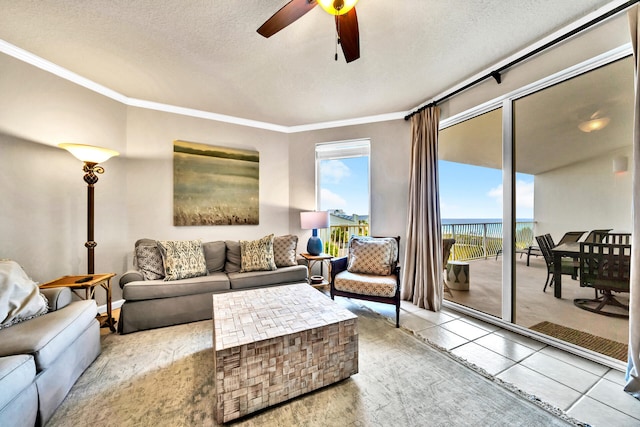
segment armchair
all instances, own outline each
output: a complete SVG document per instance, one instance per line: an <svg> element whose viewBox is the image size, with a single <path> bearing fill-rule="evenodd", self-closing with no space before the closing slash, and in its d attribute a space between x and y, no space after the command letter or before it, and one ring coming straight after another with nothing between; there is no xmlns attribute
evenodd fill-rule
<svg viewBox="0 0 640 427"><path fill-rule="evenodd" d="M396 327L399 327L400 301L400 283L399 248L400 237L370 237L354 236L349 239L347 257L338 258L331 261L330 295L333 300L337 296L391 304L396 307Z"/></svg>

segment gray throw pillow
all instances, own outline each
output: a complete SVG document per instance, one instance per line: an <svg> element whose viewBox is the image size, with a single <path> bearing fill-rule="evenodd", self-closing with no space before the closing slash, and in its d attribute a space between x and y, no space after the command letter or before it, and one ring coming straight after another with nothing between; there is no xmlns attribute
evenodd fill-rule
<svg viewBox="0 0 640 427"><path fill-rule="evenodd" d="M9 327L17 323L22 322L47 313L48 309L48 300L41 294L37 283L28 277L20 265L16 261L2 259L0 262L0 329Z"/></svg>
<svg viewBox="0 0 640 427"><path fill-rule="evenodd" d="M221 272L225 270L226 250L226 245L224 241L215 241L213 242L209 242L203 243L203 247L204 253L207 269L209 273L217 272Z"/></svg>
<svg viewBox="0 0 640 427"><path fill-rule="evenodd" d="M286 235L284 236L279 236L274 238L273 247L275 262L276 266L280 268L281 267L293 266L297 265L296 258L296 252L298 240L298 237L294 235Z"/></svg>
<svg viewBox="0 0 640 427"><path fill-rule="evenodd" d="M240 241L225 241L226 247L226 254L225 273L233 273L240 272L241 268L241 256Z"/></svg>

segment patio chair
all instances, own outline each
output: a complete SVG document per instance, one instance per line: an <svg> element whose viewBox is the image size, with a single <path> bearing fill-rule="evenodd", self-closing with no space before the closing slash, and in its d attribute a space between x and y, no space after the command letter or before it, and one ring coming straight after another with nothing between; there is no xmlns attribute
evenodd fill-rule
<svg viewBox="0 0 640 427"><path fill-rule="evenodd" d="M586 231L568 231L570 232L566 232L557 245L554 245L554 247L566 243L571 243L578 242L579 239L583 236Z"/></svg>
<svg viewBox="0 0 640 427"><path fill-rule="evenodd" d="M536 240L545 260L547 268L547 276L543 290L543 292L546 292L546 288L554 285L554 257L552 252L553 244L553 240L550 234L544 234L546 235L536 236ZM561 261L562 263L562 274L569 275L575 280L577 277L579 264L577 261L570 258L563 257Z"/></svg>
<svg viewBox="0 0 640 427"><path fill-rule="evenodd" d="M443 253L443 270L445 270L447 263L449 259L452 247L455 243L455 239L443 239L442 243ZM445 280L443 280L444 292L448 292L453 298L453 295Z"/></svg>
<svg viewBox="0 0 640 427"><path fill-rule="evenodd" d="M631 233L607 233L602 236L601 243L621 245L627 245L631 243Z"/></svg>
<svg viewBox="0 0 640 427"><path fill-rule="evenodd" d="M597 230L592 230L587 236L584 241L584 242L591 243L601 243L604 238L605 235L609 233L612 229L595 229Z"/></svg>
<svg viewBox="0 0 640 427"><path fill-rule="evenodd" d="M622 303L614 297L613 292L630 292L630 266L631 244L585 243L584 241L581 245L580 264L580 286L594 288L596 292L596 299L574 299L574 305L582 309L607 316L624 318L628 317L629 306ZM618 307L618 311L607 311L607 306ZM599 290L602 296L597 297Z"/></svg>
<svg viewBox="0 0 640 427"><path fill-rule="evenodd" d="M400 237L372 237L352 236L348 243L347 257L338 258L331 260L330 296L333 300L335 296L340 296L395 305L396 309L396 327L399 327L400 301L400 281L399 248Z"/></svg>

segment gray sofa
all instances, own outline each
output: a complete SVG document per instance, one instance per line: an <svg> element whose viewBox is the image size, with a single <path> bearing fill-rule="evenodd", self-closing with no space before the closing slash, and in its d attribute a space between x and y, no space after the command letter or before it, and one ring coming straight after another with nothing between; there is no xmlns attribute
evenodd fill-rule
<svg viewBox="0 0 640 427"><path fill-rule="evenodd" d="M97 307L94 300L71 302L71 292L68 287L42 290L48 301L49 311L45 314L0 330L0 426L24 426L45 425L78 378L100 353L100 339L99 324L96 319Z"/></svg>
<svg viewBox="0 0 640 427"><path fill-rule="evenodd" d="M158 264L159 253L154 253L157 241L149 239L140 239L135 243L134 260L135 269L126 272L120 279L120 283L125 301L121 309L118 325L118 332L126 333L209 319L212 319L212 294L216 293L267 286L306 282L308 277L307 265L298 265L296 258L297 236L281 236L274 239L274 251L277 270L241 272L241 256L240 243L236 241L220 241L202 243L208 273L204 276L168 281L158 277L162 275L162 266Z"/></svg>

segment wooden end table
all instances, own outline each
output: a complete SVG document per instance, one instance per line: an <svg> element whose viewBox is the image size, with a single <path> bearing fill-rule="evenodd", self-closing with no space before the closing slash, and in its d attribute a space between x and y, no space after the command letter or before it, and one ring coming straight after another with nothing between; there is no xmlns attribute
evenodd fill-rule
<svg viewBox="0 0 640 427"><path fill-rule="evenodd" d="M320 272L323 276L323 265L326 263L328 266L328 273L330 278L331 272L331 265L330 261L334 256L324 253L318 255L314 255L307 253L301 253L300 255L307 260L308 274L308 279L310 284L315 287L318 286L324 286L329 284L329 281L323 279L323 282L318 284L312 284L311 281L312 272L312 268L316 263L320 262Z"/></svg>
<svg viewBox="0 0 640 427"><path fill-rule="evenodd" d="M109 327L112 333L116 331L115 326L116 322L112 315L112 296L111 292L110 279L116 275L115 273L108 273L104 274L95 274L71 276L64 276L49 282L41 284L39 287L42 289L62 287L69 287L75 294L84 299L94 299L96 289L100 287L106 291L106 298L107 314L106 318L101 321L100 327ZM85 290L83 297L79 292L80 290Z"/></svg>

